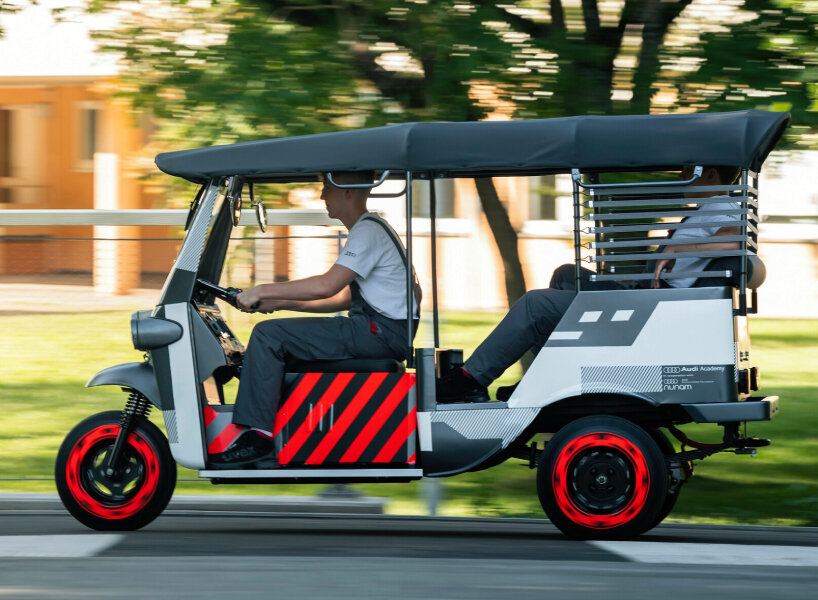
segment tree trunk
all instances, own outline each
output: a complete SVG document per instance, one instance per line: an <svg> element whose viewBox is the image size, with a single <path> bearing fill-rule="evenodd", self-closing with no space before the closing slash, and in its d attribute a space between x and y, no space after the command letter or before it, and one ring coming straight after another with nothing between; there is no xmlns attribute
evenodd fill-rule
<svg viewBox="0 0 818 600"><path fill-rule="evenodd" d="M491 178L474 178L481 204L502 259L504 271L506 294L509 308L527 291L519 255L517 241L517 235L512 226L507 213L500 200Z"/></svg>

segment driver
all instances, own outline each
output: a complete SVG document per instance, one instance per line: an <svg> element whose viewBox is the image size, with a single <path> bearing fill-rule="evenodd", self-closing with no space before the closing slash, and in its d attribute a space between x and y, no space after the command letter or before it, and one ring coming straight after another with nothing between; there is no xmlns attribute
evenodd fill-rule
<svg viewBox="0 0 818 600"><path fill-rule="evenodd" d="M438 381L436 393L438 402L476 401L489 401L487 386L530 349L536 353L545 343L567 310L576 294L575 266L571 264L560 267L554 271L549 288L531 290L518 300L499 324L477 348L461 368L455 368ZM677 259L671 255L676 250L689 252L720 251L740 248L739 242L709 242L663 247L663 257L657 260L653 270L654 277L645 287L692 287L697 278L677 278L667 281L660 279L662 271L695 271L702 270L712 259L681 257ZM674 239L740 235L740 228L730 222L741 220L739 216L712 213L736 208L735 202L725 196L725 202L704 203L697 211L707 214L686 217L687 224L702 223L701 227L678 229L673 234ZM736 167L705 167L702 174L692 185L709 186L732 184L740 172ZM634 285L623 282L594 282L590 280L591 271L583 269L581 275L581 285L584 290L601 290L632 289ZM508 400L517 384L497 388L497 400ZM678 176L685 181L693 176L693 167L684 167ZM685 192L687 197L709 197L715 194L704 192ZM704 225L717 222L721 224Z"/></svg>
<svg viewBox="0 0 818 600"><path fill-rule="evenodd" d="M237 302L242 311L269 313L278 310L325 313L348 310L348 316L273 319L260 322L254 327L243 362L242 373L233 414L233 423L246 428L224 452L210 455L210 462L216 465L236 466L270 458L276 467L272 432L278 408L287 361L336 360L355 358L391 358L404 361L408 356L406 310L407 296L405 250L397 235L386 222L368 211L366 206L370 188L339 188L325 180L321 195L330 218L339 219L348 230L348 238L336 262L323 274L286 282L262 284L238 294ZM331 173L337 184L373 184L374 171ZM416 284L413 302L415 331L419 318L419 289Z"/></svg>

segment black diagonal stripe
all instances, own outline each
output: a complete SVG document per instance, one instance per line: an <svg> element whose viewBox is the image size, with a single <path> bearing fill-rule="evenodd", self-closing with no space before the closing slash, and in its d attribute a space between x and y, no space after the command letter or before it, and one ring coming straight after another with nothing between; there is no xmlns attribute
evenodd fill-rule
<svg viewBox="0 0 818 600"><path fill-rule="evenodd" d="M286 445L290 438L297 430L300 425L306 420L311 408L310 405L314 406L332 382L336 374L322 374L317 381L315 385L289 420L282 430L282 445ZM280 406L284 405L287 399L304 377L303 374L296 379L291 387L287 389L286 396L282 398Z"/></svg>
<svg viewBox="0 0 818 600"><path fill-rule="evenodd" d="M365 383L369 375L368 373L357 373L348 383L333 405L333 409L328 410L324 418L324 431L320 431L318 425L293 458L292 464L303 464L317 447L329 430L330 422L330 413L332 413L334 420L337 421L343 411L349 404L355 395ZM308 418L305 412L304 419Z"/></svg>
<svg viewBox="0 0 818 600"><path fill-rule="evenodd" d="M372 440L359 459L359 463L371 463L387 442L407 415L409 408L408 396L403 398ZM408 456L401 459L399 452L394 460L398 462L404 462Z"/></svg>
<svg viewBox="0 0 818 600"><path fill-rule="evenodd" d="M344 434L327 457L325 462L338 464L345 453L350 446L369 422L375 413L402 376L399 372L388 375L384 380Z"/></svg>

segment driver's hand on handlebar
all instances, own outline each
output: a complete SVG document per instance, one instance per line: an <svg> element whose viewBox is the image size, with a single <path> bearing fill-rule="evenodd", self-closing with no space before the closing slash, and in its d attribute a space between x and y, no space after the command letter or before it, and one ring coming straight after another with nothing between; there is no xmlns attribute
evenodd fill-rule
<svg viewBox="0 0 818 600"><path fill-rule="evenodd" d="M236 296L236 302L239 309L245 312L251 313L256 312L269 312L263 310L263 302L257 286L248 290L243 291Z"/></svg>

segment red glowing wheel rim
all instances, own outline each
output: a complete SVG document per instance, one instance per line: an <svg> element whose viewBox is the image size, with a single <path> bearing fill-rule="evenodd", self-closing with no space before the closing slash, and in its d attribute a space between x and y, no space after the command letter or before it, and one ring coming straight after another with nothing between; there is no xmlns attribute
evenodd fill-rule
<svg viewBox="0 0 818 600"><path fill-rule="evenodd" d="M132 432L122 451L119 468L111 478L103 470L106 454L112 448L119 430L119 425L103 425L95 428L84 434L72 447L66 463L66 481L71 494L78 504L89 513L104 519L125 519L136 514L147 505L157 491L160 470L158 457L152 446L137 432Z"/></svg>
<svg viewBox="0 0 818 600"><path fill-rule="evenodd" d="M593 529L609 529L623 525L631 521L644 509L650 488L649 469L646 458L641 449L625 437L610 432L591 432L572 439L558 454L552 474L552 487L557 504L564 514L576 524Z"/></svg>

